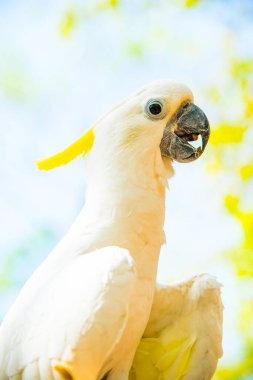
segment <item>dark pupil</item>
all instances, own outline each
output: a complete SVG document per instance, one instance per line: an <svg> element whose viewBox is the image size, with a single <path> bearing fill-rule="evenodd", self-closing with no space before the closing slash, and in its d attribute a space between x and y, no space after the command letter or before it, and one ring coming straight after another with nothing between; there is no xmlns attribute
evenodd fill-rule
<svg viewBox="0 0 253 380"><path fill-rule="evenodd" d="M160 114L161 110L162 109L160 104L158 103L154 103L149 106L149 110L151 114L156 115Z"/></svg>

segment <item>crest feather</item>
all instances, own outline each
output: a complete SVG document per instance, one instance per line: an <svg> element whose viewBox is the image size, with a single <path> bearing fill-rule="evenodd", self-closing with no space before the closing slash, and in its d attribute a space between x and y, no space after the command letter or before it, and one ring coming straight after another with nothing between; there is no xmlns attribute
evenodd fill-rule
<svg viewBox="0 0 253 380"><path fill-rule="evenodd" d="M77 157L82 154L84 156L90 151L93 145L95 136L92 128L83 135L78 139L66 148L59 152L54 155L44 159L36 160L37 167L41 170L50 170L62 165L64 165L68 163Z"/></svg>

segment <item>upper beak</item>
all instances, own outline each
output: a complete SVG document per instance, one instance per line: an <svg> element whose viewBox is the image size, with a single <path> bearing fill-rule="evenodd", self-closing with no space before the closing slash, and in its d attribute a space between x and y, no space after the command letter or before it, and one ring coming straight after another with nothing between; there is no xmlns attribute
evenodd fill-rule
<svg viewBox="0 0 253 380"><path fill-rule="evenodd" d="M190 162L198 158L203 153L208 141L210 133L210 129L208 119L202 110L194 104L189 102L183 104L165 127L163 137L160 146L162 156L169 157L179 162ZM193 146L197 144L192 142L196 140L200 142L199 146Z"/></svg>

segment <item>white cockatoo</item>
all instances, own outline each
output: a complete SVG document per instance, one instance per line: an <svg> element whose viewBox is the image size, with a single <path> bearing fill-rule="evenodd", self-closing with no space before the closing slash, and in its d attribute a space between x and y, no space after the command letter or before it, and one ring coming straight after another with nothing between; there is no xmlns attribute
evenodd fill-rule
<svg viewBox="0 0 253 380"><path fill-rule="evenodd" d="M126 380L130 377L143 380L210 379L220 355L221 323L219 287L213 279L198 278L177 287L158 288L155 294L157 266L161 246L164 242L165 188L168 176L172 172L171 161L188 162L198 158L205 148L209 135L209 126L206 116L193 102L192 92L185 86L164 79L147 85L117 105L102 117L79 139L63 151L47 159L38 161L38 168L47 170L66 163L81 154L87 154L87 188L85 205L68 233L26 283L4 320L0 329L0 380L72 380ZM143 359L141 346L146 344L151 353L146 356L148 373L142 374ZM150 340L151 336L160 341L164 350L155 353ZM158 377L149 377L149 369L157 361ZM166 354L164 368L157 358L161 353L161 358ZM184 377L187 370L192 376ZM147 325L144 339L140 342Z"/></svg>

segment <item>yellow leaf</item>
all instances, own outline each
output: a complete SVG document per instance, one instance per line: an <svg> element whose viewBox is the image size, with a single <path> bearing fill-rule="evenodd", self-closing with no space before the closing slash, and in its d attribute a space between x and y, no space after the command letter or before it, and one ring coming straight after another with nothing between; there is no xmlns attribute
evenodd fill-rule
<svg viewBox="0 0 253 380"><path fill-rule="evenodd" d="M235 78L244 76L253 73L253 60L241 60L235 59L232 61L231 68L231 72L232 74Z"/></svg>
<svg viewBox="0 0 253 380"><path fill-rule="evenodd" d="M104 0L95 5L94 9L97 11L103 11L107 9L108 8L116 8L119 4L119 0Z"/></svg>
<svg viewBox="0 0 253 380"><path fill-rule="evenodd" d="M251 249L252 251L251 255L252 257L252 263L253 265L253 213L251 212L241 212L238 219L239 219L243 229L245 238L244 241L243 247L244 247L247 249ZM252 265L252 270L253 270L253 266Z"/></svg>
<svg viewBox="0 0 253 380"><path fill-rule="evenodd" d="M64 18L60 26L60 33L63 37L67 37L69 35L76 23L76 16L73 11L69 11L65 13Z"/></svg>
<svg viewBox="0 0 253 380"><path fill-rule="evenodd" d="M238 214L238 210L239 198L230 194L228 194L225 198L224 202L225 206L231 214L235 214L236 215Z"/></svg>
<svg viewBox="0 0 253 380"><path fill-rule="evenodd" d="M240 143L243 139L244 133L247 129L248 128L244 127L235 126L227 124L220 124L217 129L212 130L210 138L210 143L214 145L227 144L236 143Z"/></svg>
<svg viewBox="0 0 253 380"><path fill-rule="evenodd" d="M243 181L245 181L253 176L253 164L247 164L249 165L242 166L240 169L240 174Z"/></svg>
<svg viewBox="0 0 253 380"><path fill-rule="evenodd" d="M239 247L239 248L230 252L229 258L234 266L235 268L236 274L240 277L245 277L245 276L249 277L253 277L253 253L252 249L248 249L241 247Z"/></svg>
<svg viewBox="0 0 253 380"><path fill-rule="evenodd" d="M192 7L198 4L200 0L185 0L185 6L188 8Z"/></svg>
<svg viewBox="0 0 253 380"><path fill-rule="evenodd" d="M245 116L248 118L253 116L253 98L249 92L247 91L249 90L245 90L244 92L243 90L243 94L244 108Z"/></svg>
<svg viewBox="0 0 253 380"><path fill-rule="evenodd" d="M253 320L253 301L251 298L250 300L246 300L242 303L241 308L240 314L239 323L240 330L248 336L250 334L252 337L253 339L253 326L252 322Z"/></svg>

